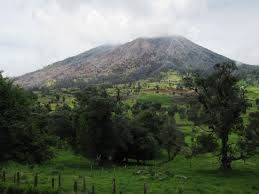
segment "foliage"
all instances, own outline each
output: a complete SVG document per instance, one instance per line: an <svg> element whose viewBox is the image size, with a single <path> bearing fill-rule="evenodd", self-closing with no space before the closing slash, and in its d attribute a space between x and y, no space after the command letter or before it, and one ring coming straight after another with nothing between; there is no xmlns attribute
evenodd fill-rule
<svg viewBox="0 0 259 194"><path fill-rule="evenodd" d="M14 85L11 81L3 77L0 73L0 94L1 92L0 101L0 127L1 125L0 134L0 161L15 160L23 162L41 162L51 157L51 152L49 146L49 141L51 138L49 137L44 129L46 125L41 117L44 115L37 111L39 107L36 102L36 98L33 94L22 89Z"/></svg>
<svg viewBox="0 0 259 194"><path fill-rule="evenodd" d="M54 111L50 113L49 117L48 126L52 133L54 132L54 134L61 138L63 140L70 144L70 145L75 146L76 142L76 132L74 120L74 111L66 104L61 107L59 107Z"/></svg>
<svg viewBox="0 0 259 194"><path fill-rule="evenodd" d="M104 89L90 88L86 88L78 97L79 105L77 110L78 114L78 126L77 139L79 143L80 149L83 154L91 158L97 158L101 161L108 160L110 156L113 156L116 145L116 135L114 130L112 126L112 117L116 110L116 104L115 100L108 95Z"/></svg>
<svg viewBox="0 0 259 194"><path fill-rule="evenodd" d="M250 141L241 143L241 147L242 146L249 151L253 153L257 151L257 149L259 146L259 112L258 110L254 112L251 112L249 115L249 123L247 127L246 139L247 139Z"/></svg>
<svg viewBox="0 0 259 194"><path fill-rule="evenodd" d="M161 142L159 136L160 127L164 121L164 109L162 109L161 104L141 101L137 101L132 107L125 106L120 99L118 89L117 91L117 95L114 97L109 96L104 88L89 88L78 96L78 112L77 116L78 130L76 134L79 145L79 149L87 156L93 159L97 159L100 164L106 161L112 160L118 162L128 161L130 159L143 160L143 161L155 158L160 149Z"/></svg>
<svg viewBox="0 0 259 194"><path fill-rule="evenodd" d="M160 128L163 122L163 111L161 108L161 104L157 103L147 102L139 100L134 104L132 108L132 112L135 116L136 121L143 127L146 128L152 133L156 136L158 135Z"/></svg>
<svg viewBox="0 0 259 194"><path fill-rule="evenodd" d="M183 133L180 131L176 129L176 123L174 117L173 118L168 117L166 121L163 125L160 132L160 139L162 143L163 148L165 148L167 152L168 158L168 160L171 160L175 158L176 154L180 151L182 146L184 142Z"/></svg>
<svg viewBox="0 0 259 194"><path fill-rule="evenodd" d="M217 139L211 134L209 133L202 133L198 135L196 139L196 143L194 149L195 154L212 153L216 151L218 147Z"/></svg>
<svg viewBox="0 0 259 194"><path fill-rule="evenodd" d="M227 62L214 65L214 72L208 75L197 74L194 80L188 84L190 88L194 90L203 109L205 114L202 123L208 125L208 127L211 131L221 142L220 154L221 168L230 170L232 161L249 158L254 153L243 145L249 142L248 134L249 130L244 127L242 117L241 117L248 107L248 103L243 90L237 84L239 80L235 74L236 68L235 64L231 62ZM237 142L230 145L229 136L233 133L239 137Z"/></svg>

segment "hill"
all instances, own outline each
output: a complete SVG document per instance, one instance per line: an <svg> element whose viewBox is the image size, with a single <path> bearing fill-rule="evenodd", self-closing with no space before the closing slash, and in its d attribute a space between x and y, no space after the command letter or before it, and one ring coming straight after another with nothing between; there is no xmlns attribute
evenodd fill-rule
<svg viewBox="0 0 259 194"><path fill-rule="evenodd" d="M216 63L228 60L230 59L204 48L181 36L171 36L167 37L147 38L138 38L130 42L120 45L99 46L76 56L51 64L40 70L30 73L24 75L15 79L16 83L24 87L30 87L41 86L61 81L81 80L89 82L97 82L120 83L134 81L156 75L157 73L171 69L183 72L191 70L208 69L212 67Z"/></svg>

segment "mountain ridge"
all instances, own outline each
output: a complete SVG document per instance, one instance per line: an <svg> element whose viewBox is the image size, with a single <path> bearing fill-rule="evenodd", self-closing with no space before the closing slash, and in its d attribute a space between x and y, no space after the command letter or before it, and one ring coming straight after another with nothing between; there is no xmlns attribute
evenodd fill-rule
<svg viewBox="0 0 259 194"><path fill-rule="evenodd" d="M140 37L124 44L116 45L102 45L91 49L78 55L73 56L49 65L39 70L15 78L15 83L27 88L43 86L47 82L53 80L57 81L79 79L86 81L95 81L97 82L101 80L106 82L117 83L137 80L152 76L162 71L173 69L179 71L202 70L211 68L214 64L225 61L232 59L230 59L207 49L189 40L182 36L176 35L178 36L171 36L148 38Z"/></svg>

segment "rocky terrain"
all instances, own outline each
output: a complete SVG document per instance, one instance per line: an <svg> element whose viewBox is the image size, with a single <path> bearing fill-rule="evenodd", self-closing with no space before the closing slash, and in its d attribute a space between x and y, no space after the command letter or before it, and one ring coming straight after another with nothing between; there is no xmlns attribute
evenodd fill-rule
<svg viewBox="0 0 259 194"><path fill-rule="evenodd" d="M141 79L155 75L160 72L172 69L185 72L190 70L209 69L215 64L229 59L194 43L187 39L181 36L171 36L167 37L147 38L139 38L127 43L120 45L103 46L97 47L73 57L51 64L40 70L30 73L24 75L15 79L16 83L26 88L42 86L49 82L80 79L91 82L100 81L114 83L119 83Z"/></svg>

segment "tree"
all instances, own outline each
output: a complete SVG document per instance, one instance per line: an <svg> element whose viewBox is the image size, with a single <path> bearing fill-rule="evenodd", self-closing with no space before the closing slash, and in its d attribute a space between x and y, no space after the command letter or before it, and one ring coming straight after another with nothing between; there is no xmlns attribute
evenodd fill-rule
<svg viewBox="0 0 259 194"><path fill-rule="evenodd" d="M234 62L223 62L225 63L216 64L212 72L208 75L199 73L195 76L193 81L188 83L189 87L194 90L199 101L202 105L205 118L202 123L208 125L210 132L214 134L216 138L220 140L220 154L221 168L225 170L231 169L231 163L236 160L245 159L251 156L251 152L243 147L244 143L250 141L246 137L249 130L244 127L242 115L246 110L248 106L248 102L243 89L239 87L238 82L239 80L235 73L237 68ZM239 137L239 141L231 145L228 139L233 132Z"/></svg>
<svg viewBox="0 0 259 194"><path fill-rule="evenodd" d="M114 161L118 162L122 162L122 161L127 163L129 158L131 157L134 159L135 159L134 155L130 153L130 148L133 143L133 132L135 125L130 119L123 115L119 114L118 114L113 117L113 127L116 132L118 141L117 142L116 150L114 156Z"/></svg>
<svg viewBox="0 0 259 194"><path fill-rule="evenodd" d="M74 120L74 112L69 106L65 104L65 105L56 108L56 110L50 113L49 116L48 120L48 124L47 124L51 130L51 132L53 132L59 137L63 140L70 144L70 145L75 146L76 142L76 132L73 120Z"/></svg>
<svg viewBox="0 0 259 194"><path fill-rule="evenodd" d="M156 137L151 130L159 128L151 122L150 124L147 116L140 117L144 119L143 123L134 117L129 116L128 109L129 108L115 98L108 95L105 89L91 88L86 88L78 97L78 106L76 112L77 112L75 121L78 127L76 133L77 141L79 146L79 150L85 155L93 159L98 158L98 164L101 165L105 162L121 162L129 159L135 159L139 162L141 160L153 159L160 148ZM149 107L144 104L138 103L140 104L134 106L137 113L142 115L143 109L144 108L146 112ZM147 112L144 113L145 116Z"/></svg>
<svg viewBox="0 0 259 194"><path fill-rule="evenodd" d="M131 144L129 144L129 151L128 153L130 158L136 159L139 164L140 159L141 160L143 161L147 160L150 160L155 158L159 150L159 144L156 137L155 138L154 134L150 133L148 129L143 127L137 123L133 122L134 123L131 134L132 134L133 140Z"/></svg>
<svg viewBox="0 0 259 194"><path fill-rule="evenodd" d="M159 93L159 88L160 90L159 85L157 85L155 86L156 92L157 93Z"/></svg>
<svg viewBox="0 0 259 194"><path fill-rule="evenodd" d="M128 162L128 159L136 159L138 163L140 160L144 161L150 159L154 159L159 151L159 144L154 134L150 132L147 128L142 127L140 123L122 114L116 114L113 118L113 128L115 132L116 136L116 147L114 157L115 162Z"/></svg>
<svg viewBox="0 0 259 194"><path fill-rule="evenodd" d="M45 120L39 117L38 111L41 107L36 102L36 97L31 93L13 84L14 83L7 78L4 78L0 72L0 127L0 161L14 160L22 162L41 162L51 157L51 152L49 148L50 144L50 138L44 128L45 124L44 122Z"/></svg>
<svg viewBox="0 0 259 194"><path fill-rule="evenodd" d="M55 98L58 103L60 99L60 95L59 94L55 94Z"/></svg>
<svg viewBox="0 0 259 194"><path fill-rule="evenodd" d="M12 160L15 160L21 162L32 163L36 162L37 163L41 163L49 159L53 156L53 152L51 147L56 145L57 140L56 136L52 135L49 128L48 123L48 111L45 107L38 104L36 104L30 107L30 112L27 116L27 118L22 121L23 127L18 130L14 133L15 145L13 152Z"/></svg>
<svg viewBox="0 0 259 194"><path fill-rule="evenodd" d="M174 104L171 104L171 106L169 106L167 110L169 118L170 117L174 117L175 115L178 111L178 106Z"/></svg>
<svg viewBox="0 0 259 194"><path fill-rule="evenodd" d="M138 114L144 110L148 110L148 109L152 108L157 112L159 112L160 111L162 107L160 103L145 101L141 100L137 100L137 102L132 106L132 110L133 114L136 114L134 115Z"/></svg>
<svg viewBox="0 0 259 194"><path fill-rule="evenodd" d="M83 154L91 158L100 158L100 165L105 161L109 159L110 156L113 156L116 148L117 141L115 132L112 123L112 117L116 109L116 104L114 99L108 95L105 89L87 88L78 97L79 104L79 108L78 113L79 113L78 122L79 126L78 127L77 137L79 144L80 149Z"/></svg>
<svg viewBox="0 0 259 194"><path fill-rule="evenodd" d="M149 130L149 132L154 134L156 137L159 133L160 129L163 122L163 121L161 117L156 111L154 108L150 108L142 111L137 115L135 117L136 121L143 127Z"/></svg>
<svg viewBox="0 0 259 194"><path fill-rule="evenodd" d="M117 102L121 102L122 98L121 95L121 91L119 87L114 88L116 89L116 100Z"/></svg>
<svg viewBox="0 0 259 194"><path fill-rule="evenodd" d="M246 149L249 149L251 151L257 152L256 151L259 146L259 111L257 111L249 114L249 123L247 127L248 131L247 135L246 133L246 138L250 140L249 141L248 144L246 141L246 145L244 142L243 146L246 146Z"/></svg>
<svg viewBox="0 0 259 194"><path fill-rule="evenodd" d="M182 107L180 108L178 108L178 112L180 117L180 119L185 119L186 117L186 109Z"/></svg>
<svg viewBox="0 0 259 194"><path fill-rule="evenodd" d="M160 103L148 102L147 102L139 100L132 106L132 112L134 115L134 119L143 127L149 130L150 134L151 133L158 138L159 132L164 120L164 111L163 111Z"/></svg>
<svg viewBox="0 0 259 194"><path fill-rule="evenodd" d="M170 118L168 117L166 121L163 125L160 134L160 139L162 143L162 147L166 149L168 157L168 161L172 160L181 149L181 145L182 146L184 141L182 132L181 132L176 129L176 125L175 120L174 118Z"/></svg>

